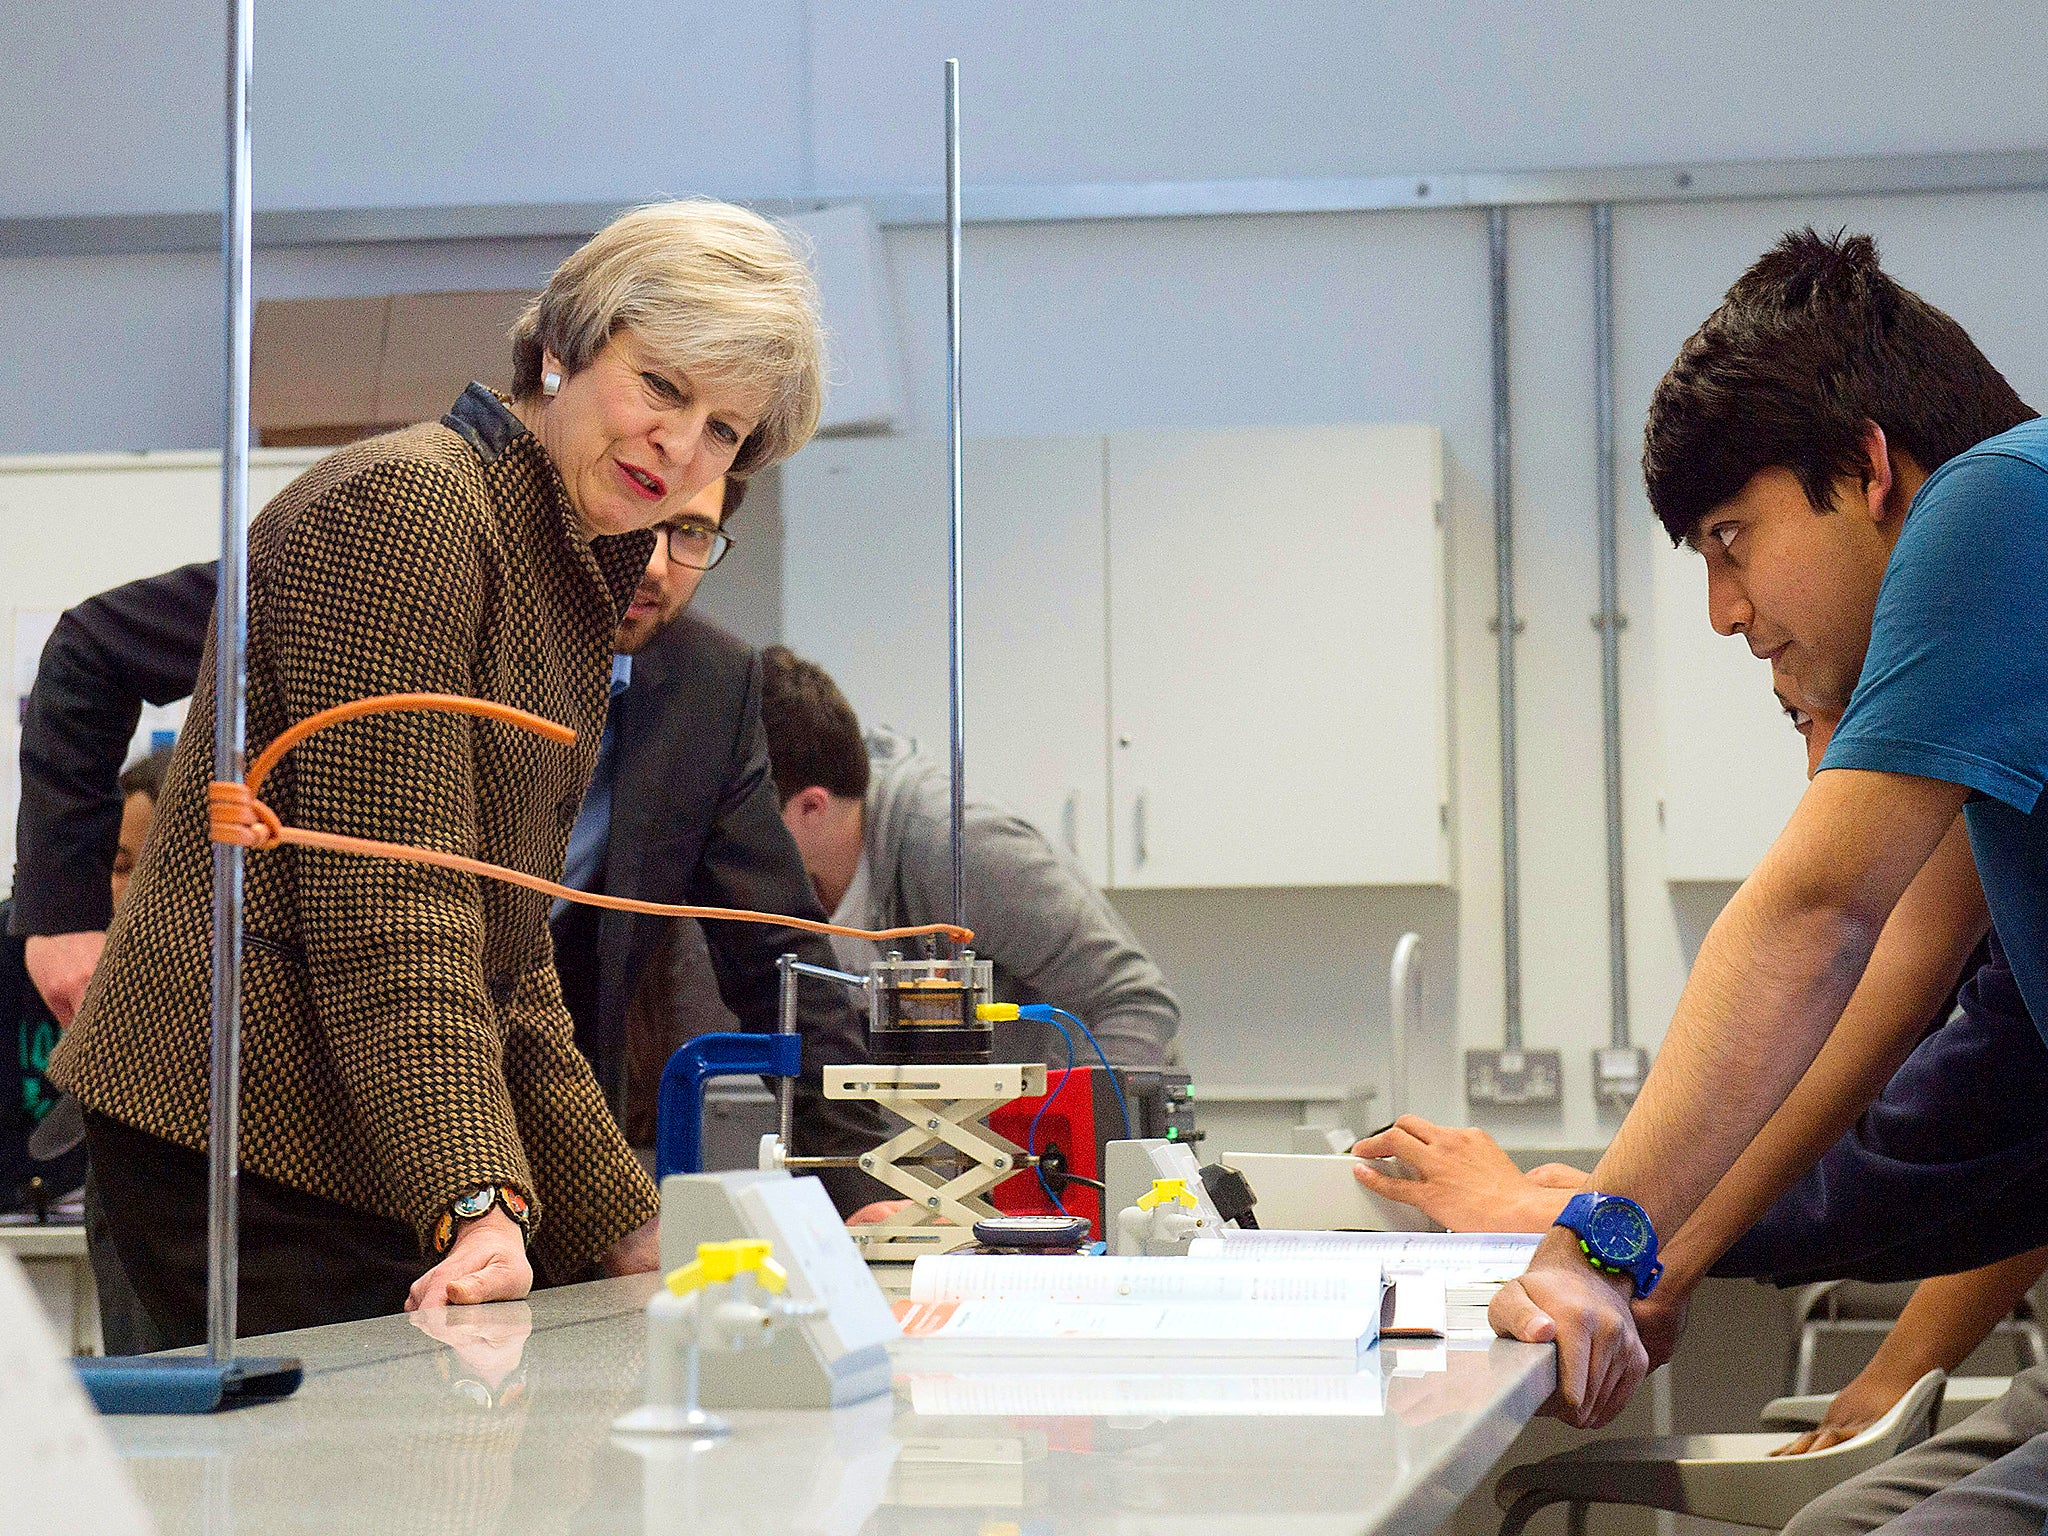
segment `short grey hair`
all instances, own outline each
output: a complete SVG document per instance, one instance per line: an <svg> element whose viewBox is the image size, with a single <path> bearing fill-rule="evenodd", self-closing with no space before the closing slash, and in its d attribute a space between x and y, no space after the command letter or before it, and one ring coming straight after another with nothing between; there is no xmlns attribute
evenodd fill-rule
<svg viewBox="0 0 2048 1536"><path fill-rule="evenodd" d="M730 474L742 480L794 454L815 433L822 408L825 368L823 331L817 287L792 235L766 218L728 203L692 198L650 204L621 215L563 262L513 326L514 398L527 399L540 391L543 352L552 352L571 376L590 363L617 330L629 330L661 363L686 375L705 371L744 388L761 387L768 397L761 419L739 449Z"/></svg>

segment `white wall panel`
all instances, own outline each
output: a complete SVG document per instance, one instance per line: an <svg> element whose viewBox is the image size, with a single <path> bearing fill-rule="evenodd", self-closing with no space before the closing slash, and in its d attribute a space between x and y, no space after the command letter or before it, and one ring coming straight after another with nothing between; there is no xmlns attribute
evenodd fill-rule
<svg viewBox="0 0 2048 1536"><path fill-rule="evenodd" d="M257 15L252 103L256 199L260 207L571 201L790 188L799 177L804 116L799 92L804 44L799 0L749 0L745 5L664 4L627 0L578 9L524 0L458 8L428 0L352 0L335 6L264 6ZM68 5L0 7L0 59L7 60L8 90L0 95L0 214L162 211L217 207L221 196L223 7L217 0L167 0L153 7L81 0Z"/></svg>
<svg viewBox="0 0 2048 1536"><path fill-rule="evenodd" d="M996 183L1321 176L2019 148L2037 145L2048 58L2014 43L2014 10L1979 0L1933 9L1899 0L1872 0L1849 17L1821 0L1738 0L1638 14L1593 0L1530 7L1466 0L1423 6L1329 0L1251 7L1215 0L1088 7L1048 0L969 8L941 0L761 0L745 5L619 3L581 11L524 0L456 11L432 0L356 0L346 5L266 8L258 18L254 117L259 205L279 207L626 199L694 190L760 194L938 184L941 59L963 58L968 180ZM0 9L0 51L10 82L0 101L0 214L183 210L218 204L222 6L215 0L173 0L147 7L79 0Z"/></svg>
<svg viewBox="0 0 2048 1536"><path fill-rule="evenodd" d="M1107 880L1105 608L1101 438L1071 437L969 438L964 459L967 515L963 581L966 609L968 788L970 796L1007 805L1075 853L1097 884ZM823 440L792 461L781 474L785 632L790 646L832 673L865 724L893 726L944 763L950 750L947 454L942 438Z"/></svg>
<svg viewBox="0 0 2048 1536"><path fill-rule="evenodd" d="M1937 11L1896 0L1858 6L1852 19L1817 0L1725 0L1709 5L1633 10L1589 0L1529 7L1470 0L1425 5L1331 0L1250 7L1218 0L1088 7L1048 0L969 8L937 0L892 4L886 28L862 0L816 0L814 12L819 171L823 185L936 185L939 59L961 56L969 179L997 182L1068 182L1374 174L2019 147L2037 143L2047 61L2012 43L2013 12L1978 0Z"/></svg>

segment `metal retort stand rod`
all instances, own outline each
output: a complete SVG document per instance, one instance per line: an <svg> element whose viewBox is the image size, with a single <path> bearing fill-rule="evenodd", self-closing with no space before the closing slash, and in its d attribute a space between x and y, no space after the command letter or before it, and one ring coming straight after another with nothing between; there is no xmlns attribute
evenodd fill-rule
<svg viewBox="0 0 2048 1536"><path fill-rule="evenodd" d="M208 1136L208 1331L206 1355L200 1358L112 1358L77 1362L77 1370L96 1406L103 1413L193 1413L291 1394L303 1375L297 1360L237 1358L239 1069L244 848L218 841L212 845L211 1066ZM225 398L222 466L221 554L215 619L214 779L239 784L245 773L247 634L248 473L252 314L250 272L253 238L250 95L253 76L254 0L228 0L225 86L226 172L222 231L225 310Z"/></svg>

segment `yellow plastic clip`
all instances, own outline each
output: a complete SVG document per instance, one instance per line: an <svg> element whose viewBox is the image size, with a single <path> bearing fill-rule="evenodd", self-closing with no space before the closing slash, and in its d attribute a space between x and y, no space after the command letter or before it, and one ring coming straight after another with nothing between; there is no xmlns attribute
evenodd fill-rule
<svg viewBox="0 0 2048 1536"><path fill-rule="evenodd" d="M982 1022L1012 1022L1020 1019L1020 1006L1014 1003L984 1003L976 1005L976 1019Z"/></svg>
<svg viewBox="0 0 2048 1536"><path fill-rule="evenodd" d="M685 1296L707 1285L729 1282L742 1272L752 1272L764 1289L779 1295L787 1286L787 1272L772 1256L772 1244L760 1238L698 1244L696 1260L666 1275L664 1283L674 1295Z"/></svg>
<svg viewBox="0 0 2048 1536"><path fill-rule="evenodd" d="M1198 1199L1188 1190L1185 1179L1154 1179L1149 1191L1137 1198L1136 1207L1141 1210L1149 1210L1163 1204L1177 1203L1189 1209L1198 1209Z"/></svg>
<svg viewBox="0 0 2048 1536"><path fill-rule="evenodd" d="M787 1272L772 1256L772 1245L764 1239L745 1239L732 1245L740 1250L739 1270L753 1272L763 1288L774 1294L781 1294L787 1286Z"/></svg>

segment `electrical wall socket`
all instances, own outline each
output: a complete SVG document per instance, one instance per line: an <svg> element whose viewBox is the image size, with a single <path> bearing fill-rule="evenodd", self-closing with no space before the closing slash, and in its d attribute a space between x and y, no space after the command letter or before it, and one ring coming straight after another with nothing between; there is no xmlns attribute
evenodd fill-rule
<svg viewBox="0 0 2048 1536"><path fill-rule="evenodd" d="M1595 1101L1600 1107L1625 1110L1632 1105L1640 1092L1649 1069L1649 1054L1643 1047L1608 1047L1596 1049L1592 1052Z"/></svg>
<svg viewBox="0 0 2048 1536"><path fill-rule="evenodd" d="M1465 1057L1467 1102L1476 1105L1513 1106L1558 1105L1562 1098L1562 1058L1557 1050L1488 1050L1468 1050Z"/></svg>

